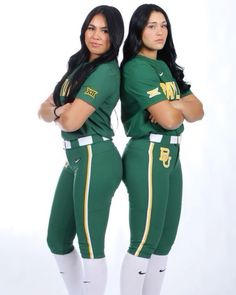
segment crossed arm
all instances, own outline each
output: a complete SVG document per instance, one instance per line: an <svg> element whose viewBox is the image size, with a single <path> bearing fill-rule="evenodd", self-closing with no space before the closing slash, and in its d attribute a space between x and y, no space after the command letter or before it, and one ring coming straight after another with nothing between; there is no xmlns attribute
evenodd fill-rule
<svg viewBox="0 0 236 295"><path fill-rule="evenodd" d="M149 119L150 119L152 123L158 123L164 128L169 130L173 130L179 127L183 122L185 120L189 122L194 122L202 119L204 115L203 106L199 99L195 95L192 94L185 96L179 100L169 101L162 101L150 106L147 110L149 111L150 115Z"/></svg>
<svg viewBox="0 0 236 295"><path fill-rule="evenodd" d="M68 132L72 132L77 130L82 127L82 126L88 118L95 110L93 106L86 102L80 99L75 99L72 103L68 103L62 106L58 107L54 104L53 97L51 94L41 105L39 109L38 114L39 118L47 122L55 122L61 130Z"/></svg>

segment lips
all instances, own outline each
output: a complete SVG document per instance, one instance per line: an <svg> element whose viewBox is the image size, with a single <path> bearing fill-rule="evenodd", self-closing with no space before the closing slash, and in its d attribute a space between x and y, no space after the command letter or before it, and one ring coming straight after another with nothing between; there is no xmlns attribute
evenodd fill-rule
<svg viewBox="0 0 236 295"><path fill-rule="evenodd" d="M101 44L93 42L90 43L92 47L96 47L96 48L101 46Z"/></svg>

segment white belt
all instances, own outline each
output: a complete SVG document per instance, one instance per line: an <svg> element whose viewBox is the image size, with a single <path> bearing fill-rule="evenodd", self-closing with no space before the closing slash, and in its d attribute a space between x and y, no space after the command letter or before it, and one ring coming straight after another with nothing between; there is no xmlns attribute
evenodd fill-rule
<svg viewBox="0 0 236 295"><path fill-rule="evenodd" d="M73 146L76 142L76 145L81 146L89 145L94 143L95 142L97 141L93 139L93 136L86 136L84 137L78 138L77 140L73 141ZM67 149L71 149L72 147L72 141L65 140L63 141L64 145L64 148ZM109 138L103 137L101 137L102 142L103 141L105 141L109 140Z"/></svg>
<svg viewBox="0 0 236 295"><path fill-rule="evenodd" d="M151 133L149 137L149 139L151 142L155 142L160 143L162 141L163 135L159 134L155 134ZM173 136L168 136L170 139L170 144L180 144L181 140L181 136L175 136L171 135Z"/></svg>

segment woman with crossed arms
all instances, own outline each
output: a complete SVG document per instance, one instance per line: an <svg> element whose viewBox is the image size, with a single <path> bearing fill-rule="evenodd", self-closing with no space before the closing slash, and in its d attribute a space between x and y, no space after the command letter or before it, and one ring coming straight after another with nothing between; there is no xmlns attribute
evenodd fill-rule
<svg viewBox="0 0 236 295"><path fill-rule="evenodd" d="M123 262L121 274L121 295L159 295L166 268L168 254L175 240L181 209L182 187L182 176L179 155L181 133L184 131L183 121L194 122L203 118L203 110L201 102L190 90L190 85L184 81L183 69L176 64L176 54L173 42L170 23L166 12L158 6L153 4L145 4L138 7L131 18L128 35L124 45L124 57L121 67L122 75L121 90L122 112L122 120L127 136L131 138L126 147L123 157L124 182L128 190L130 206L130 220L131 240L129 248Z"/></svg>
<svg viewBox="0 0 236 295"><path fill-rule="evenodd" d="M110 116L119 98L120 82L120 73L117 60L119 49L123 39L124 29L123 20L119 11L114 7L103 5L95 8L90 12L85 20L81 30L81 49L69 59L68 70L56 86L53 94L40 106L39 115L46 122L55 122L61 130L67 162L61 173L56 189L49 222L48 233L48 245L56 260L60 272L63 278L69 295L103 295L105 291L107 273L104 249L104 241L111 200L122 178L122 165L121 158L112 141L113 131L110 125ZM73 241L77 235L82 262L73 245Z"/></svg>

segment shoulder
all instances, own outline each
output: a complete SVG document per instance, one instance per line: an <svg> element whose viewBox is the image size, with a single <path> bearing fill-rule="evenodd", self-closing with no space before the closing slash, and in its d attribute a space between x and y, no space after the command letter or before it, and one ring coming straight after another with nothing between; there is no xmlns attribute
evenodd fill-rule
<svg viewBox="0 0 236 295"><path fill-rule="evenodd" d="M161 60L157 60L158 64L162 71L164 70L165 71L170 71L169 67L165 61Z"/></svg>
<svg viewBox="0 0 236 295"><path fill-rule="evenodd" d="M119 67L117 62L113 60L113 61L108 62L100 64L100 66L99 64L95 70L96 73L98 74L115 75L119 74Z"/></svg>
<svg viewBox="0 0 236 295"><path fill-rule="evenodd" d="M155 69L151 64L144 60L137 58L133 58L133 59L127 62L123 67L121 71L123 77L127 77L130 79L136 79L140 78L141 79L145 77L147 77L151 75L155 75Z"/></svg>
<svg viewBox="0 0 236 295"><path fill-rule="evenodd" d="M127 71L134 70L135 72L135 69L140 68L148 68L150 67L149 63L145 60L141 59L137 57L136 57L132 59L127 62L123 67L123 71Z"/></svg>

